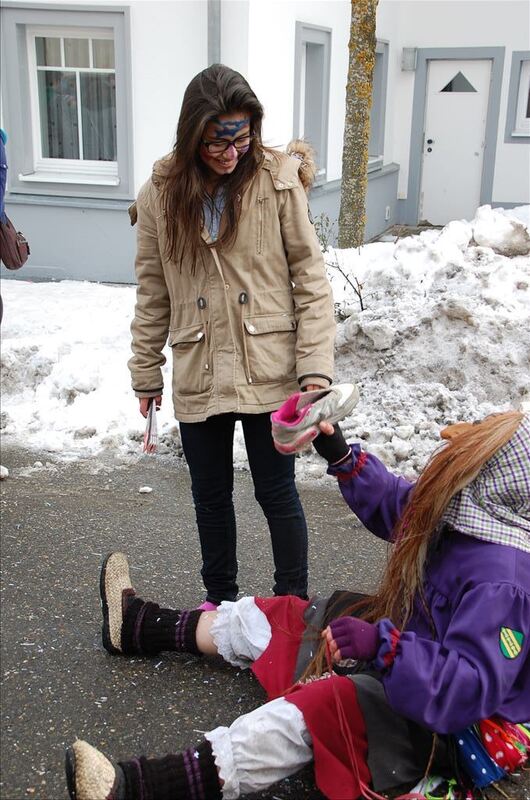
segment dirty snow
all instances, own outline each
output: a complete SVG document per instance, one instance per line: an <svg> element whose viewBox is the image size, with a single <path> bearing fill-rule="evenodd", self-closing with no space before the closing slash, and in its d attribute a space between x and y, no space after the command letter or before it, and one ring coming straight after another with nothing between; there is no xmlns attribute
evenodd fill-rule
<svg viewBox="0 0 530 800"><path fill-rule="evenodd" d="M530 403L530 206L504 211L483 206L472 221L454 221L442 228L395 241L369 244L358 250L330 250L325 254L340 321L338 325L336 380L358 382L362 400L342 426L350 439L357 439L394 469L412 478L439 441L440 427L460 419L477 419L491 412ZM130 355L129 327L134 305L135 287L74 282L44 283L3 280L4 318L2 325L2 436L5 443L12 442L59 459L102 458L109 452L125 460L143 457L141 449L144 425L131 390L126 362ZM181 456L178 430L167 395L158 416L159 457ZM297 460L300 479L318 478L325 472L321 460L310 451ZM236 431L235 462L244 467L246 462L241 432ZM169 386L170 351L164 371Z"/></svg>

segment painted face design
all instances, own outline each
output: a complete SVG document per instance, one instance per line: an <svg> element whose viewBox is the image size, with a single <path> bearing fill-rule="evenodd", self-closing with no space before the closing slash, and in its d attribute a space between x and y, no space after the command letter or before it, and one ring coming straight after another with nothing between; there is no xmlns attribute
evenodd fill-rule
<svg viewBox="0 0 530 800"><path fill-rule="evenodd" d="M246 112L235 112L234 113L221 115L210 121L205 127L199 152L201 159L214 174L219 176L232 173L237 165L240 158L249 150L251 138L250 129L250 118Z"/></svg>
<svg viewBox="0 0 530 800"><path fill-rule="evenodd" d="M242 129L249 126L250 121L247 115L240 119L224 119L225 114L220 117L217 117L212 120L215 126L215 130L214 134L216 138L221 138L232 139L239 135Z"/></svg>

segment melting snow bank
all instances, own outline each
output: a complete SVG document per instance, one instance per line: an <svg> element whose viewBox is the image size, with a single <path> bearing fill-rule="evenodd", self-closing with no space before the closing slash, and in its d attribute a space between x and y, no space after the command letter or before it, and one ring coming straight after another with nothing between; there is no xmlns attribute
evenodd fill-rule
<svg viewBox="0 0 530 800"><path fill-rule="evenodd" d="M505 212L480 207L473 222L454 221L441 230L431 230L391 243L374 243L357 250L330 250L325 256L341 321L338 326L336 381L357 381L362 397L353 415L344 421L343 430L404 475L415 476L439 440L439 428L455 420L479 418L492 411L519 406L530 401L530 265L529 206ZM1 420L3 438L32 449L51 452L60 459L85 458L110 452L126 459L140 454L144 424L131 391L126 363L130 353L129 327L134 305L134 288L74 282L30 283L16 280L3 282L4 310L2 359L3 409ZM181 455L178 427L172 417L168 394L159 415L160 454ZM305 453L298 463L298 474L301 479L321 476L324 471L320 458ZM245 464L243 440L237 432L234 458L238 467ZM352 286L361 287L363 311ZM169 365L165 365L165 383L170 386Z"/></svg>

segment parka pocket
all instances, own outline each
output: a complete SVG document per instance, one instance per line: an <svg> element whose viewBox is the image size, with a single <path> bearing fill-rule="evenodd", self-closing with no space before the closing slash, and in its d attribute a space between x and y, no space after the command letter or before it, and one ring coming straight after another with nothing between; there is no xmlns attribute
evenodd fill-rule
<svg viewBox="0 0 530 800"><path fill-rule="evenodd" d="M244 319L245 337L245 345L248 355L248 363L252 383L268 383L295 379L296 373L296 321L293 314L284 313L272 315L248 317Z"/></svg>
<svg viewBox="0 0 530 800"><path fill-rule="evenodd" d="M169 331L168 343L172 350L173 356L173 392L178 395L189 395L198 394L206 391L210 388L212 380L212 365L210 361L206 324L200 323L194 325Z"/></svg>

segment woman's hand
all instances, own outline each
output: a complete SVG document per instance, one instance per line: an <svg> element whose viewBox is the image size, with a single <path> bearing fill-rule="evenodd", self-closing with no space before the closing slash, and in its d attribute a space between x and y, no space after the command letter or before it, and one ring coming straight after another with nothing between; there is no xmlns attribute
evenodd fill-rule
<svg viewBox="0 0 530 800"><path fill-rule="evenodd" d="M155 402L157 411L161 408L162 397L163 396L159 395L151 398L145 397L139 398L139 404L140 412L145 419L148 413L150 402L153 401Z"/></svg>
<svg viewBox="0 0 530 800"><path fill-rule="evenodd" d="M380 640L379 631L376 625L355 617L345 616L332 621L328 627L322 632L322 637L327 639L333 661L337 663L343 659L351 658L356 660L371 661L376 657L379 648Z"/></svg>

